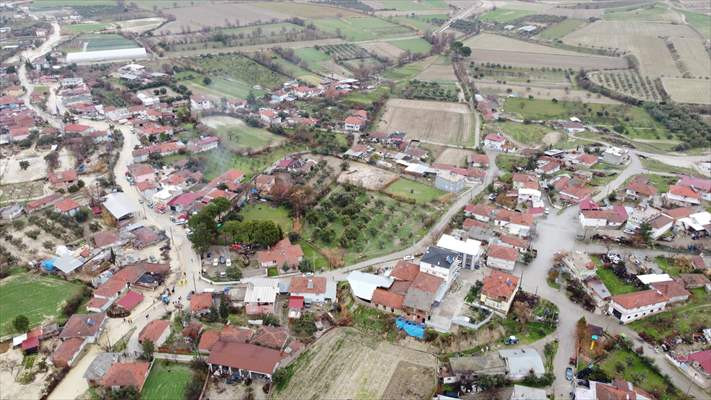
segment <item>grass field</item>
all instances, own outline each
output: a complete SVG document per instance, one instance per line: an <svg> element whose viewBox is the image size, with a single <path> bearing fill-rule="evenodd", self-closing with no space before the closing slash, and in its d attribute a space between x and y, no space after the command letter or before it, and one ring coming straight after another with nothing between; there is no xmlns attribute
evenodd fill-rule
<svg viewBox="0 0 711 400"><path fill-rule="evenodd" d="M389 68L385 70L383 74L384 78L393 80L397 81L402 80L409 80L413 78L423 71L432 61L434 56L429 58L406 64L400 67L396 68Z"/></svg>
<svg viewBox="0 0 711 400"><path fill-rule="evenodd" d="M440 26L434 22L433 19L442 20L447 20L448 16L445 14L430 14L426 15L405 16L391 17L387 20L395 21L399 24L408 26L413 29L423 32L429 30L433 31Z"/></svg>
<svg viewBox="0 0 711 400"><path fill-rule="evenodd" d="M444 9L448 9L448 4L443 0L421 0L417 1L407 0L384 0L383 2L384 6L388 9L394 9L400 11L416 11L423 10Z"/></svg>
<svg viewBox="0 0 711 400"><path fill-rule="evenodd" d="M661 124L656 121L642 108L628 105L588 103L564 101L559 101L519 98L511 98L506 100L504 107L505 111L519 116L524 119L535 120L548 120L567 119L572 116L576 116L585 122L611 126L619 124L625 127L627 136L633 139L669 139L669 133Z"/></svg>
<svg viewBox="0 0 711 400"><path fill-rule="evenodd" d="M505 23L536 13L532 11L511 9L499 8L488 12L482 15L480 19L485 22Z"/></svg>
<svg viewBox="0 0 711 400"><path fill-rule="evenodd" d="M311 21L319 30L334 34L339 34L349 41L358 41L380 39L406 35L414 32L406 27L395 24L375 17L366 16L362 17L332 18L318 19Z"/></svg>
<svg viewBox="0 0 711 400"><path fill-rule="evenodd" d="M687 23L697 30L707 39L711 39L711 16L699 13L687 11L681 11L684 15L686 19Z"/></svg>
<svg viewBox="0 0 711 400"><path fill-rule="evenodd" d="M542 39L553 40L561 38L566 35L576 30L586 22L584 20L568 18L560 22L553 24L549 26L544 30L536 36Z"/></svg>
<svg viewBox="0 0 711 400"><path fill-rule="evenodd" d="M279 65L283 68L283 71L292 77L306 82L313 85L318 85L321 79L316 75L297 65L292 63L287 60L280 57L274 54L272 61Z"/></svg>
<svg viewBox="0 0 711 400"><path fill-rule="evenodd" d="M30 326L35 326L58 315L64 302L81 291L81 285L59 279L22 272L19 272L0 280L0 334L6 334L13 331L12 320L19 315L24 315L30 320Z"/></svg>
<svg viewBox="0 0 711 400"><path fill-rule="evenodd" d="M117 1L113 0L33 0L30 6L30 9L35 10L42 10L54 8L58 8L76 6L102 6L115 5Z"/></svg>
<svg viewBox="0 0 711 400"><path fill-rule="evenodd" d="M86 48L87 51L108 50L129 48L138 47L138 44L133 41L116 34L99 34L95 35L83 35L78 39L89 43Z"/></svg>
<svg viewBox="0 0 711 400"><path fill-rule="evenodd" d="M70 34L85 33L95 32L100 31L107 28L108 25L103 23L80 23L82 24L77 24L63 25L61 28L62 32L65 32Z"/></svg>
<svg viewBox="0 0 711 400"><path fill-rule="evenodd" d="M322 270L329 269L330 267L328 260L313 246L305 240L300 240L299 243L301 247L304 254L304 259L311 261L316 270Z"/></svg>
<svg viewBox="0 0 711 400"><path fill-rule="evenodd" d="M183 399L185 395L186 388L193 378L193 372L187 364L171 363L161 360L156 360L153 365L141 393L140 398L146 400Z"/></svg>
<svg viewBox="0 0 711 400"><path fill-rule="evenodd" d="M675 12L670 10L668 6L660 3L655 3L650 5L628 7L619 9L610 9L605 11L604 19L609 20L634 21L669 22L678 21L678 16Z"/></svg>
<svg viewBox="0 0 711 400"><path fill-rule="evenodd" d="M201 73L210 77L214 83L209 86L214 86L218 87L226 82L242 82L250 88L256 84L264 88L274 89L280 87L282 83L288 79L288 77L275 72L242 55L224 54L189 58L188 63L193 65Z"/></svg>
<svg viewBox="0 0 711 400"><path fill-rule="evenodd" d="M506 135L510 137L515 141L523 144L534 145L541 144L543 138L551 129L541 125L535 124L522 124L514 122L496 122L498 123L486 124L496 130L501 131Z"/></svg>
<svg viewBox="0 0 711 400"><path fill-rule="evenodd" d="M280 226L285 234L291 231L293 225L292 220L287 209L283 207L274 207L270 205L256 203L258 204L249 204L240 210L240 215L242 216L244 221L259 220L269 220Z"/></svg>
<svg viewBox="0 0 711 400"><path fill-rule="evenodd" d="M640 290L632 285L628 284L623 281L616 275L612 269L602 267L598 267L596 271L597 275L604 284L608 289L613 296L616 295L634 292Z"/></svg>
<svg viewBox="0 0 711 400"><path fill-rule="evenodd" d="M387 42L393 45L404 50L409 51L412 53L428 53L432 47L430 43L425 40L421 38L414 38L416 39L396 40Z"/></svg>
<svg viewBox="0 0 711 400"><path fill-rule="evenodd" d="M660 393L664 393L667 384L664 378L659 374L654 371L635 353L627 350L619 349L615 349L609 353L599 365L600 368L612 377L621 375L626 380L631 381L635 381L635 385L640 387L644 390L649 392L654 389L658 389ZM619 368L623 372L618 372Z"/></svg>
<svg viewBox="0 0 711 400"><path fill-rule="evenodd" d="M409 179L399 178L388 186L385 190L385 192L399 198L404 198L413 200L419 204L429 203L441 197L447 193L438 189Z"/></svg>
<svg viewBox="0 0 711 400"><path fill-rule="evenodd" d="M690 334L711 324L711 295L705 292L704 288L690 289L692 295L688 302L674 307L667 306L667 311L650 316L641 320L634 321L628 325L637 332L643 332L656 341L662 341L667 337L675 335L680 335L685 336Z"/></svg>
<svg viewBox="0 0 711 400"><path fill-rule="evenodd" d="M291 153L304 150L306 146L292 144L288 144L257 155L245 156L234 154L225 149L220 148L201 154L199 158L205 164L205 178L211 179L226 171L231 168L235 168L245 173L246 179L250 179L257 174L276 161Z"/></svg>
<svg viewBox="0 0 711 400"><path fill-rule="evenodd" d="M670 165L657 160L649 158L641 159L642 166L647 170L656 172L673 173L689 175L695 176L699 175L696 171L690 168L679 167Z"/></svg>
<svg viewBox="0 0 711 400"><path fill-rule="evenodd" d="M242 121L236 118L219 116L203 117L202 122L206 125L214 129L218 137L220 137L224 146L231 151L254 150L259 150L271 146L277 145L283 142L284 138L261 128L251 127Z"/></svg>

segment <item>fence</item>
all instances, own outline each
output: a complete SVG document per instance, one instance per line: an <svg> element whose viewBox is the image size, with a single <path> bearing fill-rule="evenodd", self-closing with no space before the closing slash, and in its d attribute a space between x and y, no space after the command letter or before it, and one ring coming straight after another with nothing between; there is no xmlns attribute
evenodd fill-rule
<svg viewBox="0 0 711 400"><path fill-rule="evenodd" d="M195 358L195 354L181 354L167 353L156 352L152 355L156 359L166 360L169 361L183 363L191 363Z"/></svg>

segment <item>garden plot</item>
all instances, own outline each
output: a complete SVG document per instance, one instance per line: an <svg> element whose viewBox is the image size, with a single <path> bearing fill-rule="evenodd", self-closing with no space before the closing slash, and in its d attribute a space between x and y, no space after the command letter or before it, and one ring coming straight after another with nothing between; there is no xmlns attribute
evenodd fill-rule
<svg viewBox="0 0 711 400"><path fill-rule="evenodd" d="M361 47L365 48L368 51L378 56L383 57L394 60L404 53L404 50L388 42L370 42L361 44Z"/></svg>
<svg viewBox="0 0 711 400"><path fill-rule="evenodd" d="M624 69L628 67L628 63L626 59L619 57L602 56L586 54L535 44L490 34L480 34L469 39L464 43L472 49L472 59L478 63L490 63L528 67L548 67L581 69L579 68L602 69Z"/></svg>
<svg viewBox="0 0 711 400"><path fill-rule="evenodd" d="M654 101L660 101L662 96L658 91L657 86L649 76L642 76L634 70L626 71L595 71L587 74L588 78L599 85L606 87L612 91L628 96L643 100Z"/></svg>
<svg viewBox="0 0 711 400"><path fill-rule="evenodd" d="M433 63L427 67L414 78L419 80L432 81L457 81L452 65L447 63Z"/></svg>
<svg viewBox="0 0 711 400"><path fill-rule="evenodd" d="M397 179L397 175L391 172L366 164L350 162L347 170L342 172L337 178L337 182L342 184L346 183L362 187L368 190L381 190Z"/></svg>
<svg viewBox="0 0 711 400"><path fill-rule="evenodd" d="M569 85L562 86L531 83L529 84L508 82L504 84L493 80L476 80L477 88L484 94L488 94L500 96L505 96L514 95L526 97L532 95L538 99L553 99L569 101L580 101L589 103L610 104L619 104L619 101L603 96L599 94L577 89L566 89Z"/></svg>
<svg viewBox="0 0 711 400"><path fill-rule="evenodd" d="M201 119L201 122L216 131L217 136L221 138L222 144L226 148L232 151L242 151L246 150L249 152L257 150L261 150L267 147L276 146L284 142L284 137L276 135L264 129L251 127L241 120L236 118L225 116L210 116Z"/></svg>
<svg viewBox="0 0 711 400"><path fill-rule="evenodd" d="M288 14L260 7L256 4L252 3L213 3L208 6L201 4L188 7L170 8L162 11L165 13L174 16L175 20L163 26L157 33L163 34L178 33L186 31L198 31L203 28L208 27L221 27L226 25L226 18L230 23L234 23L236 18L240 25L250 24L260 22L267 22L275 19L282 20L290 17Z"/></svg>
<svg viewBox="0 0 711 400"><path fill-rule="evenodd" d="M0 205L7 202L22 201L40 198L44 195L44 188L45 182L41 180L36 180L38 181L24 182L5 185L0 186Z"/></svg>
<svg viewBox="0 0 711 400"><path fill-rule="evenodd" d="M660 23L620 21L597 21L567 35L562 39L564 43L577 46L587 46L595 48L629 52L636 56L640 64L640 73L654 77L665 76L680 76L682 73L678 68L662 36L673 40L683 37L701 42L698 34L688 26ZM697 59L690 59L686 56L680 59L689 69L698 68L693 65L701 61Z"/></svg>
<svg viewBox="0 0 711 400"><path fill-rule="evenodd" d="M469 150L458 149L450 148L446 148L438 156L435 161L437 163L443 163L455 165L459 166L466 165L467 159L468 156L473 154L473 152Z"/></svg>
<svg viewBox="0 0 711 400"><path fill-rule="evenodd" d="M404 131L409 139L417 139L428 142L446 144L462 144L466 143L473 131L473 126L471 113L465 104L399 99L390 99L386 104L385 112L381 118L377 129L385 132Z"/></svg>
<svg viewBox="0 0 711 400"><path fill-rule="evenodd" d="M435 378L436 358L430 354L401 347L367 336L351 328L337 328L323 336L296 361L298 365L287 387L275 395L275 399L304 399L323 398L340 399L353 398L398 398L423 399L430 398L435 386Z"/></svg>
<svg viewBox="0 0 711 400"><path fill-rule="evenodd" d="M704 79L693 79L669 78L661 78L665 91L669 94L672 100L683 103L698 104L711 104L711 81Z"/></svg>

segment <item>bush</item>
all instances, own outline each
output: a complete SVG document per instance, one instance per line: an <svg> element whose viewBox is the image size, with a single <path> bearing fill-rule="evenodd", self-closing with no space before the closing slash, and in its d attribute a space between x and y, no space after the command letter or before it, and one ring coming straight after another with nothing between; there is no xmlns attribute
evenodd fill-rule
<svg viewBox="0 0 711 400"><path fill-rule="evenodd" d="M29 326L29 319L24 315L19 315L14 318L13 322L13 326L17 332L25 332L28 330Z"/></svg>

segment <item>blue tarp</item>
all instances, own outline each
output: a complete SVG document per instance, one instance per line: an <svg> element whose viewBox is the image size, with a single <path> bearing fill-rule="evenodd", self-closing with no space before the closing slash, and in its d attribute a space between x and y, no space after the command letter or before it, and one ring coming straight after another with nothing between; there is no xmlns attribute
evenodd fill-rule
<svg viewBox="0 0 711 400"><path fill-rule="evenodd" d="M397 318L395 323L397 328L406 331L404 332L410 336L415 337L419 339L424 339L425 335L425 328L424 324L420 324L412 322L402 318Z"/></svg>
<svg viewBox="0 0 711 400"><path fill-rule="evenodd" d="M48 259L43 261L42 260L41 266L47 271L52 271L54 268L54 259Z"/></svg>

